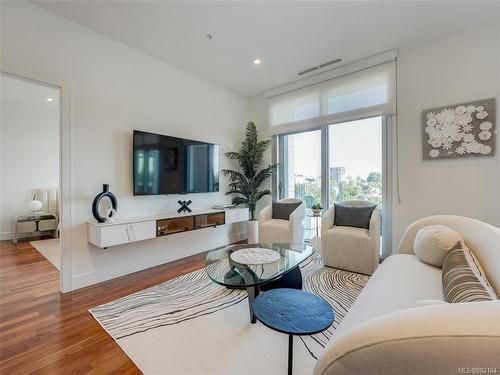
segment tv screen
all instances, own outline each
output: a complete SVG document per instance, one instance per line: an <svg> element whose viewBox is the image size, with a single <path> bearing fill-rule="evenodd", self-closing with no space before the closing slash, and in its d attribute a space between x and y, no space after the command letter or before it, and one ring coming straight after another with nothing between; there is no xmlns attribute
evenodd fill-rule
<svg viewBox="0 0 500 375"><path fill-rule="evenodd" d="M219 192L219 145L192 140L150 133L134 130L133 135L133 190L135 195L183 194L188 193Z"/></svg>

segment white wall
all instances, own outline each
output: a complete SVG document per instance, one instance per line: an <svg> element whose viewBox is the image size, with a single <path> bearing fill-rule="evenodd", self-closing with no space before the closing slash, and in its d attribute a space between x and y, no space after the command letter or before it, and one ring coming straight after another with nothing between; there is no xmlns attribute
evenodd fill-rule
<svg viewBox="0 0 500 375"><path fill-rule="evenodd" d="M33 189L44 188L58 188L59 181L59 90L6 76L0 76L0 84L1 122L0 126L1 138L0 151L1 169L0 224L0 240L6 240L11 238L12 217L28 212L28 203L32 198ZM47 97L53 98L52 102L46 101Z"/></svg>
<svg viewBox="0 0 500 375"><path fill-rule="evenodd" d="M399 49L398 70L399 167L401 203L394 201L393 230L393 250L397 250L402 233L410 223L419 218L435 214L454 214L472 217L500 227L500 152L498 148L496 156L492 158L478 158L469 160L423 161L422 155L421 124L421 114L424 109L495 97L497 101L497 113L500 99L500 27L493 26L413 46L393 46ZM262 133L266 133L268 123L266 101L261 95L249 101L250 119L260 125Z"/></svg>
<svg viewBox="0 0 500 375"><path fill-rule="evenodd" d="M394 223L394 245L396 249L403 232L408 225L416 219L433 214L454 214L472 217L500 227L500 153L498 146L500 140L497 135L497 153L495 157L482 157L469 160L422 161L421 112L426 109L489 98L497 98L497 128L498 126L498 107L500 99L500 27L496 26L473 31L417 46L399 49L398 74L398 104L401 205L395 204Z"/></svg>
<svg viewBox="0 0 500 375"><path fill-rule="evenodd" d="M171 212L176 209L178 196L133 197L131 155L132 129L138 129L219 143L222 152L234 149L239 146L248 117L248 102L239 96L155 59L29 3L21 2L2 2L1 28L2 40L2 63L26 70L68 81L71 85L72 163L72 249L63 249L72 252L72 269L73 289L179 258L239 239L243 236L243 224L222 226L216 229L206 229L102 250L87 244L86 221L90 219L92 198L100 191L102 183L107 182L120 200L118 214L124 217L161 212ZM203 209L230 199L223 195L228 181L221 179L221 193L197 194L182 197L192 199L194 209ZM227 161L221 156L221 168L228 167Z"/></svg>

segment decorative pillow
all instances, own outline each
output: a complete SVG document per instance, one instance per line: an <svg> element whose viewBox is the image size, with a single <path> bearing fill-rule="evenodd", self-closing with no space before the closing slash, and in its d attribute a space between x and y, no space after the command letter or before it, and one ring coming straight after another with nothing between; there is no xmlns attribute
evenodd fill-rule
<svg viewBox="0 0 500 375"><path fill-rule="evenodd" d="M467 248L463 242L459 242L450 252L446 257L443 264L442 278L443 292L446 301L450 303L484 301L488 301L497 299L496 294L485 277L484 273L471 251Z"/></svg>
<svg viewBox="0 0 500 375"><path fill-rule="evenodd" d="M347 226L368 229L370 228L370 221L373 211L376 207L376 205L372 206L358 207L360 206L344 206L339 204L335 204L334 207L335 212L334 217L334 226Z"/></svg>
<svg viewBox="0 0 500 375"><path fill-rule="evenodd" d="M296 208L302 203L298 202L292 203L277 202L273 202L272 207L272 218L275 219L289 220L290 215L291 215Z"/></svg>
<svg viewBox="0 0 500 375"><path fill-rule="evenodd" d="M444 259L449 252L458 242L462 241L462 237L459 233L448 227L443 225L433 225L422 228L417 233L414 242L414 250L416 255L425 263L438 267L442 267Z"/></svg>

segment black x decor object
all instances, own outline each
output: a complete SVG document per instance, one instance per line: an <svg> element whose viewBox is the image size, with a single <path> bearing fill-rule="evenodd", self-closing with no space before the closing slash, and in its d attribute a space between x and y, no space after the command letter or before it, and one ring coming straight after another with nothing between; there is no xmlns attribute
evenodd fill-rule
<svg viewBox="0 0 500 375"><path fill-rule="evenodd" d="M192 202L191 200L185 201L178 200L178 202L181 206L177 211L178 213L187 212L189 213L193 211L188 207Z"/></svg>

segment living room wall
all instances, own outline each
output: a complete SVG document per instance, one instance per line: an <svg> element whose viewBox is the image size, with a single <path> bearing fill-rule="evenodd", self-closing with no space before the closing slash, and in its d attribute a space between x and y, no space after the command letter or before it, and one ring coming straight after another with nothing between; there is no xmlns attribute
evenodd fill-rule
<svg viewBox="0 0 500 375"><path fill-rule="evenodd" d="M498 107L500 99L500 26L496 25L415 46L399 48L398 76L399 165L401 204L394 203L394 245L396 249L402 234L407 226L416 219L433 214L450 214L468 216L500 227L500 153L497 148L495 157L482 157L465 160L431 161L422 161L422 143L421 116L422 110L490 98L497 98L497 127L498 125Z"/></svg>
<svg viewBox="0 0 500 375"><path fill-rule="evenodd" d="M229 225L115 247L104 250L88 244L86 223L91 217L91 204L94 196L102 190L102 183L108 183L119 200L118 215L126 217L173 211L177 209L179 196L132 197L132 130L137 129L218 143L222 152L235 149L242 139L244 126L248 120L248 101L237 95L52 13L27 2L3 2L1 18L2 50L1 63L30 72L71 82L71 114L72 164L71 249L63 249L72 253L72 289L78 288L186 256L242 238L245 234L244 224ZM221 179L221 193L197 194L182 197L193 200L193 209L204 209L229 200L224 194L228 181ZM228 167L228 162L221 156L221 168Z"/></svg>
<svg viewBox="0 0 500 375"><path fill-rule="evenodd" d="M393 46L398 49L398 98L400 202L394 197L393 211L392 250L397 251L400 239L407 226L416 219L434 214L450 214L468 216L500 227L500 153L497 149L496 157L483 157L465 160L431 161L423 161L421 117L422 110L443 106L490 98L497 98L497 113L500 99L500 26L492 26L431 41L417 45ZM259 125L262 134L267 134L267 102L262 95L250 100L250 118ZM396 183L392 189L396 192Z"/></svg>

